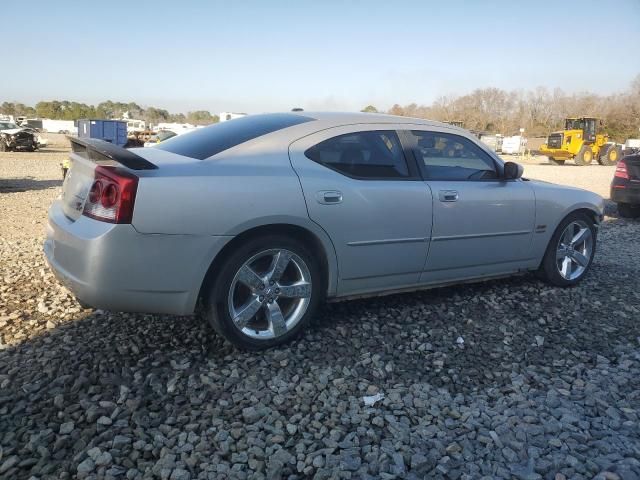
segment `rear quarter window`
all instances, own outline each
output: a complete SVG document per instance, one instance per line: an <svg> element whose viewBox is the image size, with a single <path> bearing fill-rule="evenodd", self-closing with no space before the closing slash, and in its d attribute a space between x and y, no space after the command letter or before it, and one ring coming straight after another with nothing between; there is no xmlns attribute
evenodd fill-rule
<svg viewBox="0 0 640 480"><path fill-rule="evenodd" d="M270 114L251 115L232 120L211 125L164 141L154 148L178 154L184 156L204 160L223 151L264 135L315 119L299 115L280 113Z"/></svg>

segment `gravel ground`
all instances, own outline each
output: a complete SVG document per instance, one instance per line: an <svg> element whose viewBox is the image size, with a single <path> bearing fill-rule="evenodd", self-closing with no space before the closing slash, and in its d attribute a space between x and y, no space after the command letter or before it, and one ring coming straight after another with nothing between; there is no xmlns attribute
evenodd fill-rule
<svg viewBox="0 0 640 480"><path fill-rule="evenodd" d="M47 207L60 190L58 162L65 156L63 150L30 154L0 154L0 398L0 478L185 479L264 478L395 478L640 479L640 360L638 223L607 216L599 237L600 245L591 274L579 287L568 290L552 288L529 276L474 285L328 305L305 337L285 347L258 354L242 353L231 348L195 318L114 313L82 309L47 270L41 252ZM528 176L571 174L572 182L606 193L612 169L603 167L578 168L526 165ZM366 405L363 397L384 396L373 405Z"/></svg>

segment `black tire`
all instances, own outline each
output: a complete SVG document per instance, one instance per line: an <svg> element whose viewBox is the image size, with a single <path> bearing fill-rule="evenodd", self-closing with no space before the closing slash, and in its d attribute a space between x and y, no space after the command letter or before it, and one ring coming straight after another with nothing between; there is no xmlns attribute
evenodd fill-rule
<svg viewBox="0 0 640 480"><path fill-rule="evenodd" d="M289 342L300 334L315 314L319 305L324 298L324 278L321 267L317 258L302 242L280 235L270 235L249 240L234 250L223 263L209 291L204 293L204 313L211 326L228 341L242 349L257 351L266 349ZM246 262L255 256L267 251L285 249L294 254L306 265L311 278L311 291L310 300L303 315L292 328L282 335L267 339L256 339L244 333L232 320L228 305L229 295L236 275Z"/></svg>
<svg viewBox="0 0 640 480"><path fill-rule="evenodd" d="M0 152L3 152L8 151L7 145L6 144L3 139L2 141L0 138Z"/></svg>
<svg viewBox="0 0 640 480"><path fill-rule="evenodd" d="M621 203L617 204L618 211L621 217L626 218L636 218L640 217L640 205L636 205Z"/></svg>
<svg viewBox="0 0 640 480"><path fill-rule="evenodd" d="M575 158L575 164L581 166L590 165L593 160L593 152L589 146L583 145L578 153Z"/></svg>
<svg viewBox="0 0 640 480"><path fill-rule="evenodd" d="M621 159L623 155L622 150L619 146L609 146L603 154L599 157L598 162L602 165L606 166L615 165Z"/></svg>
<svg viewBox="0 0 640 480"><path fill-rule="evenodd" d="M556 159L552 157L548 157L548 159L551 164L558 165L563 165L565 164L565 160L561 159Z"/></svg>
<svg viewBox="0 0 640 480"><path fill-rule="evenodd" d="M558 226L550 240L541 264L537 272L539 277L546 282L559 287L570 287L579 283L588 273L591 267L595 253L597 244L597 230L595 226L593 218L586 214L581 212L573 212L563 219ZM557 264L556 253L562 236L565 230L571 223L578 221L582 222L590 229L593 241L592 251L586 267L579 277L570 280L563 277L560 272Z"/></svg>

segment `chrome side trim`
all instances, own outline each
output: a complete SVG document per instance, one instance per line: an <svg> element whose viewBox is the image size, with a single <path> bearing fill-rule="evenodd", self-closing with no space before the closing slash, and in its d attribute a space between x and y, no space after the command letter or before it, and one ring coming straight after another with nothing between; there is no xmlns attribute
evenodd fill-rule
<svg viewBox="0 0 640 480"><path fill-rule="evenodd" d="M491 237L508 236L523 235L533 233L529 230L525 231L502 232L490 233L476 234L458 235L446 236L432 237L431 241L439 241L469 239L484 238Z"/></svg>
<svg viewBox="0 0 640 480"><path fill-rule="evenodd" d="M359 241L348 242L347 245L352 246L358 246L381 245L389 244L408 243L416 243L425 242L429 239L425 237L417 237L415 238L408 238L390 239Z"/></svg>

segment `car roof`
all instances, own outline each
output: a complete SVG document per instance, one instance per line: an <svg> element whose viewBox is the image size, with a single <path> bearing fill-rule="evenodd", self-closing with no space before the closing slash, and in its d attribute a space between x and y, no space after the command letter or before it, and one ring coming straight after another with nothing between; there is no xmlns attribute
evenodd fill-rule
<svg viewBox="0 0 640 480"><path fill-rule="evenodd" d="M471 134L464 129L447 124L423 119L383 114L359 112L315 112L293 111L291 112L256 114L243 117L219 124L212 125L180 137L180 142L173 137L157 147L161 150L166 150L177 154L202 160L215 157L219 154L227 155L244 151L254 151L261 149L288 148L293 142L318 132L342 126L379 125L381 130L394 129L401 125L414 126L415 130L421 127L434 127L468 136Z"/></svg>
<svg viewBox="0 0 640 480"><path fill-rule="evenodd" d="M423 124L428 126L451 127L451 125L440 122L425 119L394 115L377 113L359 112L316 112L297 111L289 113L294 115L298 115L320 121L337 125L341 125L367 123L392 123Z"/></svg>

